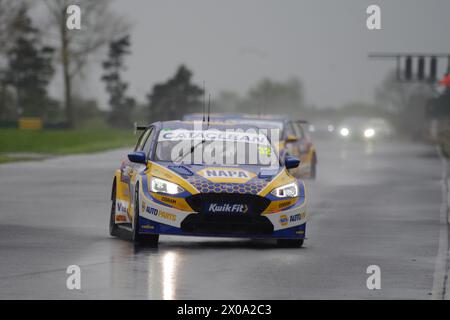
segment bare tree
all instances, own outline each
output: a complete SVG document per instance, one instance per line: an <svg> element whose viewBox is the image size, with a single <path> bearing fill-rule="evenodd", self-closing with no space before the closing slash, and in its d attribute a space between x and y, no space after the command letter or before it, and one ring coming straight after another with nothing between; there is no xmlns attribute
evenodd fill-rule
<svg viewBox="0 0 450 320"><path fill-rule="evenodd" d="M110 7L111 0L45 0L46 7L50 14L49 29L58 35L55 47L57 47L59 52L59 61L62 68L64 88L64 97L66 118L69 126L74 127L74 120L72 96L72 85L75 78L81 75L87 64L91 56L105 45L111 41L122 36L129 30L129 26L124 19L111 12ZM81 30L70 30L66 27L67 9L68 5L78 5L81 10Z"/></svg>
<svg viewBox="0 0 450 320"><path fill-rule="evenodd" d="M375 100L380 107L390 115L390 120L394 125L399 133L411 135L418 137L423 133L426 128L425 113L425 106L428 100L434 95L432 87L428 84L420 83L406 83L397 81L396 71L394 70L388 74L380 85L376 88L375 95Z"/></svg>

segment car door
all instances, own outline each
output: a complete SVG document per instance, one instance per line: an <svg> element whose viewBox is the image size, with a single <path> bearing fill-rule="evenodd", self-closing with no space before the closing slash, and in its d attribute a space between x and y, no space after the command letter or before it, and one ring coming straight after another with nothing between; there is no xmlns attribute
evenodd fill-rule
<svg viewBox="0 0 450 320"><path fill-rule="evenodd" d="M138 175L146 169L146 165L140 163L136 163L132 162L127 159L124 164L122 171L122 178L124 182L127 182L129 193L128 191L129 196L128 215L131 221L133 215L134 201L134 197L136 181ZM155 131L154 127L150 127L146 129L139 139L136 145L134 150L135 152L140 151L145 152L148 160L151 146Z"/></svg>

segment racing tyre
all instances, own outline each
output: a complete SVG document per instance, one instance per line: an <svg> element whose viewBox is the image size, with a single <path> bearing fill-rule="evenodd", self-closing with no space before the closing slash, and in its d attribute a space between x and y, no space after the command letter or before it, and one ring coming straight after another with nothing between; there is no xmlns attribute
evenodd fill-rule
<svg viewBox="0 0 450 320"><path fill-rule="evenodd" d="M116 181L114 180L112 188L111 199L111 208L109 226L109 232L111 236L117 237L118 235L118 228L119 228L115 222L116 202Z"/></svg>
<svg viewBox="0 0 450 320"><path fill-rule="evenodd" d="M137 244L141 244L154 247L158 246L159 236L159 234L140 234L139 231L139 207L140 209L139 202L139 185L136 185L135 192L135 196L134 213L132 229L132 240Z"/></svg>
<svg viewBox="0 0 450 320"><path fill-rule="evenodd" d="M303 246L304 240L305 239L277 239L277 244L279 247L288 248L299 248Z"/></svg>

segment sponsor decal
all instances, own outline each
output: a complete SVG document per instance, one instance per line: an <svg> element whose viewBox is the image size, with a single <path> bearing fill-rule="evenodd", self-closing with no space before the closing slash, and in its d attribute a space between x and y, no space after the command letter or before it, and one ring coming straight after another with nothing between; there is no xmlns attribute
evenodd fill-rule
<svg viewBox="0 0 450 320"><path fill-rule="evenodd" d="M127 206L120 202L117 202L116 208L118 213L126 214L128 213L128 209Z"/></svg>
<svg viewBox="0 0 450 320"><path fill-rule="evenodd" d="M154 229L154 226L152 225L142 225L141 227L142 229L146 229L149 230Z"/></svg>
<svg viewBox="0 0 450 320"><path fill-rule="evenodd" d="M249 174L245 171L241 170L209 170L207 169L204 173L206 177L216 177L243 178L249 178Z"/></svg>
<svg viewBox="0 0 450 320"><path fill-rule="evenodd" d="M158 210L155 208L154 208L147 206L145 211L151 215L153 215L157 216L158 214Z"/></svg>
<svg viewBox="0 0 450 320"><path fill-rule="evenodd" d="M176 204L176 200L168 197L162 196L161 199L161 201L172 204Z"/></svg>
<svg viewBox="0 0 450 320"><path fill-rule="evenodd" d="M115 217L115 221L118 222L125 222L126 220L126 216L122 215L116 215Z"/></svg>
<svg viewBox="0 0 450 320"><path fill-rule="evenodd" d="M176 215L163 211L157 209L152 207L147 206L146 211L148 214L156 216L163 219L172 221L176 221Z"/></svg>
<svg viewBox="0 0 450 320"><path fill-rule="evenodd" d="M208 208L208 211L214 213L220 212L221 213L246 213L248 210L248 206L245 204L223 204L211 203Z"/></svg>
<svg viewBox="0 0 450 320"><path fill-rule="evenodd" d="M160 217L166 220L175 221L176 219L176 215L162 211L160 211L158 215Z"/></svg>
<svg viewBox="0 0 450 320"><path fill-rule="evenodd" d="M281 215L279 221L282 226L286 226L287 225L289 221L286 215Z"/></svg>
<svg viewBox="0 0 450 320"><path fill-rule="evenodd" d="M246 182L256 176L256 174L242 169L236 168L222 168L206 168L199 171L198 170L198 174L209 180L213 182L227 182L242 183Z"/></svg>
<svg viewBox="0 0 450 320"><path fill-rule="evenodd" d="M292 222L296 222L301 220L304 219L306 214L303 212L304 213L294 214L296 215L291 215L289 221Z"/></svg>
<svg viewBox="0 0 450 320"><path fill-rule="evenodd" d="M165 131L161 131L158 140L161 141L171 141L196 140L215 141L238 142L242 142L259 144L270 145L266 135L260 133L248 132L234 131L232 130L222 131L214 129L206 130L197 130L175 129L177 130Z"/></svg>
<svg viewBox="0 0 450 320"><path fill-rule="evenodd" d="M185 199L181 198L174 198L163 196L159 194L155 193L152 193L152 197L168 205L180 210L185 211L192 211L192 209L187 203Z"/></svg>

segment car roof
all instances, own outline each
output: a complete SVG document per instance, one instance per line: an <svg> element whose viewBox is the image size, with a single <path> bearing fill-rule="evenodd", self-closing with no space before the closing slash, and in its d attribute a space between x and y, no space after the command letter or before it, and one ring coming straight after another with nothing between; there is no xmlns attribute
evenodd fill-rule
<svg viewBox="0 0 450 320"><path fill-rule="evenodd" d="M241 129L245 130L252 129L266 129L268 126L264 126L255 124L248 124L229 121L226 122L222 121L218 121L213 119L208 122L199 121L191 120L175 120L158 122L153 124L162 129L193 129L201 123L202 130L211 129L225 130L228 129Z"/></svg>
<svg viewBox="0 0 450 320"><path fill-rule="evenodd" d="M241 114L233 113L212 113L209 115L210 119L232 119L241 118L242 116ZM183 116L183 120L196 120L200 119L201 121L205 115L205 120L209 116L202 113L189 113L191 114L186 114Z"/></svg>

